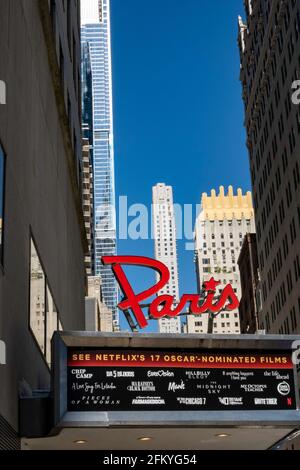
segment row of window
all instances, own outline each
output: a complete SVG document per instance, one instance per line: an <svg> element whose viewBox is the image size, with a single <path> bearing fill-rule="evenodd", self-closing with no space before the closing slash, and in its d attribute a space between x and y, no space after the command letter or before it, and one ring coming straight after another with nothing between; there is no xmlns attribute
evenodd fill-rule
<svg viewBox="0 0 300 470"><path fill-rule="evenodd" d="M271 248L276 239L279 232L279 223L281 227L285 219L286 213L286 207L288 210L292 203L293 199L293 195L297 193L300 186L300 175L298 162L297 161L293 169L294 183L294 191L292 191L292 186L290 180L287 184L285 190L285 197L280 200L278 208L279 222L278 221L278 216L276 211L272 223L268 226L270 227L264 244L266 258L268 257ZM266 225L268 217L271 211L271 207L269 207L269 203L274 204L275 200L275 196L269 200L269 194L268 196L266 206L262 212L261 223L259 219L257 226L257 233L258 241L260 241L262 235L261 224L262 221L262 228L264 229ZM295 240L296 236L296 231L295 220L293 216L290 223L290 227L291 243L293 244ZM300 225L300 209L298 206L298 219Z"/></svg>
<svg viewBox="0 0 300 470"><path fill-rule="evenodd" d="M247 127L251 150L253 141L256 143L259 128L263 131L262 140L260 147L265 144L268 136L268 122L267 119L264 128L262 125L262 121L265 116L269 116L269 123L271 128L274 118L273 104L271 103L267 114L265 107L266 99L270 99L271 83L272 77L267 75L266 64L267 61L265 56L263 71L261 73L259 83L255 95L255 101L251 110L251 117L257 117L257 125L252 125L253 121L249 121L248 127ZM281 73L282 87L286 82L289 88L292 81L298 79L298 74L295 69L293 80L287 81L287 71L286 58L283 57L281 69ZM295 48L295 43L293 33L292 31L288 43L288 52L289 62L291 61ZM295 21L295 37L297 42L299 37L300 19L300 13L298 9ZM272 66L272 74L274 80L277 70L277 63L276 54L273 54L270 62ZM280 100L280 86L278 81L274 89L275 103L277 107ZM290 101L290 90L289 89L286 98L285 103L286 109L291 106ZM262 92L262 85L261 80L264 75L267 86L266 92ZM283 120L281 116L278 125L279 131L279 135L282 134L283 129L282 128ZM280 30L278 37L282 37L282 30ZM282 49L280 48L279 52L281 55ZM252 127L252 131L250 133L250 127ZM259 103L257 100L259 95ZM300 55L299 57L299 64L300 62Z"/></svg>
<svg viewBox="0 0 300 470"><path fill-rule="evenodd" d="M202 258L202 264L205 265L210 265L211 263L211 258ZM226 250L224 249L221 250L223 257L226 257L226 252L229 253L229 247L227 247ZM236 249L231 249L230 252L232 256L233 257L234 257L236 253ZM215 255L212 257L216 258L217 253L216 250L213 250L212 254ZM203 254L207 254L205 250L203 253ZM220 248L218 248L218 251L220 251Z"/></svg>
<svg viewBox="0 0 300 470"><path fill-rule="evenodd" d="M217 254L217 252L216 250L209 247L208 250L210 253L212 250L212 254L215 255ZM227 251L231 248L234 248L234 242L230 242L230 246L227 246L226 249ZM217 248L218 252L222 248L225 248L225 243L222 242L220 247ZM242 247L242 242L240 241L238 245L235 248L235 250L240 250L238 249ZM204 249L203 251L203 255L207 255L207 249ZM223 253L225 253L225 250L223 249L222 252ZM214 243L213 245L215 245Z"/></svg>
<svg viewBox="0 0 300 470"><path fill-rule="evenodd" d="M239 226L243 225L242 224L242 222L246 222L247 225L250 225L250 219L233 219L235 220L227 219L223 220L209 220L210 224L221 226L225 225L232 226L233 222L237 222L235 223ZM202 222L200 226L205 227L206 223L207 222Z"/></svg>
<svg viewBox="0 0 300 470"><path fill-rule="evenodd" d="M77 54L78 48L77 39L75 33L72 28L72 8L73 0L66 0L66 5L63 1L63 7L66 12L67 33L69 57L72 66L73 76L74 91L77 102L77 111L79 118L79 124L81 120L81 86L80 65ZM78 144L80 147L80 142L78 140L76 130L76 123L72 122L73 113L70 94L71 92L67 87L66 96L66 111L69 122L70 136L75 156L76 158L78 154ZM59 37L58 60L60 71L60 76L63 94L65 99L65 81L66 67L64 50L61 36ZM53 31L55 40L56 40L57 16L57 0L51 0L49 5ZM77 158L76 165L78 176L78 182L80 188L81 186L81 171L80 160ZM76 0L75 5L78 15L78 31L80 27L79 6Z"/></svg>
<svg viewBox="0 0 300 470"><path fill-rule="evenodd" d="M276 231L272 225L264 244L264 253L262 250L260 253L259 258L261 270L265 269L264 268L265 262L271 255L273 259L271 267L267 274L269 293L280 271L282 266L288 255L290 250L290 246L293 246L296 240L297 235L300 231L300 207L298 207L298 217L297 228L296 225L295 219L293 216L289 225L289 234L284 233L282 239L282 250L280 246L275 255L271 250L273 244L277 237L277 234L280 232L277 224ZM299 276L298 273L297 255L294 261L294 272L295 282L297 282ZM282 220L280 220L281 226L282 224Z"/></svg>
<svg viewBox="0 0 300 470"><path fill-rule="evenodd" d="M229 267L225 265L223 267L219 266L213 268L209 267L203 267L203 273L211 273L213 272L218 274L221 273L229 273L236 272L236 266Z"/></svg>
<svg viewBox="0 0 300 470"><path fill-rule="evenodd" d="M220 235L220 239L223 240L224 240L224 233L221 233ZM239 239L242 239L243 237L243 235L240 231L239 235ZM203 244L203 248L205 248L207 247L207 243L205 241ZM233 233L230 233L229 236L230 239L233 239ZM215 235L213 234L212 233L211 237L214 241L215 240ZM212 247L215 247L216 245L216 243L214 242L212 243ZM221 246L225 246L225 242L221 242ZM203 239L206 239L206 234L203 234ZM250 226L250 223L249 224Z"/></svg>
<svg viewBox="0 0 300 470"><path fill-rule="evenodd" d="M229 328L231 327L231 323L230 322L226 322L226 327ZM239 326L239 322L235 322L234 325L237 329ZM225 328L225 322L222 322L221 324L221 328ZM218 327L218 325L215 321L214 326L214 327Z"/></svg>
<svg viewBox="0 0 300 470"><path fill-rule="evenodd" d="M33 240L31 237L30 248L30 315L29 322L30 328L40 349L48 364L50 367L51 361L51 339L55 330L62 330L62 325L58 311L40 258Z"/></svg>
<svg viewBox="0 0 300 470"><path fill-rule="evenodd" d="M271 317L274 322L276 318L276 314L278 316L285 304L287 299L286 292L286 285L287 285L288 294L290 295L294 287L293 277L291 268L289 269L286 276L286 282L285 284L285 280L281 283L280 287L271 305ZM281 264L279 267L276 259L272 262L272 267L269 271L267 275L269 291L271 290L273 283L276 279L279 272L281 268ZM295 285L300 278L300 260L299 255L296 255L293 262ZM263 281L263 300L266 301L267 297L267 290L266 283L267 282Z"/></svg>
<svg viewBox="0 0 300 470"><path fill-rule="evenodd" d="M30 249L30 314L29 325L38 345L48 364L50 365L51 359L51 347L50 342L54 331L63 329L62 327L57 309L52 295L51 290L35 245L31 238ZM5 184L5 167L6 157L2 146L0 142L0 262L3 267L3 244L4 222L4 206Z"/></svg>
<svg viewBox="0 0 300 470"><path fill-rule="evenodd" d="M298 299L298 315L297 315L295 306L293 306L290 310L289 315L284 319L283 323L280 327L279 330L279 334L290 334L294 332L297 328L299 324L300 318L300 296ZM269 312L266 314L265 319L266 328L267 332L271 330L272 325L276 319L276 315L274 311L274 306L271 313L271 320L270 317Z"/></svg>
<svg viewBox="0 0 300 470"><path fill-rule="evenodd" d="M214 330L214 333L217 334L239 334L241 330L237 329L234 331L233 331L230 329L226 330L228 331L222 330L223 331ZM195 331L194 332L199 334L206 333L208 332L203 330L205 329L195 329Z"/></svg>
<svg viewBox="0 0 300 470"><path fill-rule="evenodd" d="M227 314L221 313L219 316L219 318L223 319L224 318L228 319L233 316L231 315L233 314L225 313ZM195 327L202 327L203 325L203 321L201 321L197 320L196 322L195 320ZM238 314L236 313L234 313L234 318L237 318L238 316ZM238 326L238 322L235 322L235 325ZM217 322L215 322L215 326L217 326ZM230 322L229 325L230 327ZM227 324L228 326L228 323Z"/></svg>
<svg viewBox="0 0 300 470"><path fill-rule="evenodd" d="M254 195L254 206L256 210L259 208L259 203L262 199L265 192L268 194L268 182L270 179L271 172L273 171L271 154L270 150L267 154L267 159L263 169L262 174L257 186L257 190ZM289 155L293 154L296 144L296 138L293 125L291 127L288 135L289 147ZM276 189L278 190L281 184L281 166L279 162L277 166L274 170L276 185ZM283 172L284 174L288 164L288 154L287 149L285 146L281 158ZM273 161L278 161L277 156L278 148L276 135L274 135L272 145ZM300 132L300 109L296 109L296 118L298 133L299 136ZM261 152L258 148L256 156L256 160L260 166L261 158L264 154L264 148ZM252 185L255 186L256 175L254 166L252 163L251 170ZM284 130L283 120L282 125L279 126Z"/></svg>
<svg viewBox="0 0 300 470"><path fill-rule="evenodd" d="M0 141L0 265L3 265L3 245L4 223L4 204L5 184L5 170L6 158L3 147L2 146Z"/></svg>
<svg viewBox="0 0 300 470"><path fill-rule="evenodd" d="M283 27L285 30L285 34L287 37L291 24L291 11L296 5L296 0L290 0L291 5L285 1L278 1L274 21L274 25L270 28L270 32L268 40L268 47L263 60L263 70L260 75L260 79L254 94L255 99L251 109L252 116L257 101L257 97L261 89L264 81L268 94L270 91L270 83L268 79L268 73L271 72L274 78L276 73L276 57L275 48L277 47L279 56L282 53L284 41L283 32ZM268 22L270 10L270 0L259 4L259 12L255 17L260 19L258 22L255 18L255 26L253 35L249 35L249 28L245 37L246 49L249 53L242 56L242 63L243 67L247 72L247 76L243 80L243 86L245 103L246 109L248 106L248 101L252 90L252 86L256 83L255 77L260 55L260 49L263 44ZM294 31L296 40L298 39L300 27L300 14L298 9L296 13L296 17L294 21ZM293 53L294 43L293 31L291 31L288 42L288 52L290 62ZM247 43L251 40L251 45Z"/></svg>
<svg viewBox="0 0 300 470"><path fill-rule="evenodd" d="M253 121L247 126L248 134L251 139L251 143L257 144L258 138L261 132L260 149L263 151L268 141L269 135L269 131L273 126L275 114L274 113L273 103L271 97L271 84L270 77L268 77L267 84L267 92L261 99L261 106L256 108L252 115ZM287 72L286 59L284 56L281 68L281 79L279 79L274 87L274 94L276 110L277 110L281 99L282 88L286 85L288 86L284 103L286 118L288 118L291 110L291 96L290 83L299 78L299 74L296 68L290 82L287 81ZM284 132L283 116L281 112L278 123L278 128L280 141ZM266 99L269 99L269 109L266 115ZM259 156L256 157L256 169L259 170ZM262 125L264 118L266 118L264 128ZM276 67L274 73L274 79L277 71ZM300 64L300 55L297 60ZM281 86L281 82L283 82Z"/></svg>
<svg viewBox="0 0 300 470"><path fill-rule="evenodd" d="M262 176L258 184L258 192L254 194L254 204L256 211L262 210L261 220L262 224L262 230L266 226L267 220L275 201L275 189L273 181L270 188L268 188L268 181L273 178L270 178L272 163L271 153L267 153L267 160L262 173ZM268 121L266 120L264 131L259 148L256 154L256 166L258 171L261 161L261 156L265 156L264 145L268 137ZM290 155L293 153L296 143L296 139L293 125L288 135ZM288 180L285 190L287 208L291 205L293 197L291 184ZM293 167L293 178L296 193L299 183L299 169L297 161L294 169ZM278 191L281 184L281 177L280 166L278 165L275 171L276 190ZM287 149L285 148L281 158L282 162L283 173L285 173L288 163ZM281 141L284 130L283 118L281 114L278 123L278 134ZM295 22L295 34L297 40L299 37L300 14L298 10ZM285 102L286 114L288 118L291 110L291 99L288 92ZM281 72L283 84L285 83L287 71L286 60L284 57ZM273 160L276 156L278 150L277 139L275 135L272 142ZM277 107L280 99L280 88L278 82L275 88L275 103ZM268 112L270 126L272 126L274 118L274 112L272 102ZM260 209L259 202L262 198L264 191L268 191L265 206ZM261 235L261 227L259 217L258 218L257 234L259 242ZM294 51L294 42L290 40L288 49L292 54ZM296 112L296 120L297 128L300 130L298 115L299 111L295 106ZM252 164L252 179L253 185L255 180L255 168ZM281 205L279 208L281 220L283 216L284 207ZM293 77L298 77L296 69ZM263 102L266 97L262 96ZM299 57L299 68L300 66L300 55ZM262 122L260 126L262 129ZM252 158L252 151L250 155ZM267 113L261 113L264 115Z"/></svg>
<svg viewBox="0 0 300 470"><path fill-rule="evenodd" d="M221 269L221 267L215 267L213 268L209 266L210 267L203 267L202 271L207 274L208 273L221 273L219 272L227 273L236 272L236 266L229 267L224 265ZM225 263L227 261L223 259L223 263ZM233 259L232 264L235 264L235 260L234 261Z"/></svg>
<svg viewBox="0 0 300 470"><path fill-rule="evenodd" d="M215 234L213 233L212 232L210 236L205 233L202 236L204 240L211 238L213 240L217 239L216 238ZM224 233L221 233L220 235L220 239L223 240L224 240ZM231 239L233 239L233 235L231 232L229 235L230 240ZM239 238L241 239L243 238L243 234L241 233L239 233ZM251 222L250 224L250 220L248 223L247 221L247 225L250 229ZM215 242L212 242L212 247L214 247L216 246ZM203 245L203 247L207 247L206 242L204 242ZM221 241L221 246L225 246L223 241L222 243Z"/></svg>
<svg viewBox="0 0 300 470"><path fill-rule="evenodd" d="M289 221L286 232L283 236L281 247L274 250L273 246L283 224L286 214L286 210L290 207L299 191L299 167L295 157L296 140L300 132L299 107L291 106L291 82L299 78L299 73L296 69L292 71L290 65L295 53L298 49L300 26L300 12L299 7L295 13L294 21L291 21L291 11L298 2L277 2L275 21L269 36L269 47L265 55L264 66L259 76L252 75L257 85L254 102L249 117L254 120L248 122L248 142L251 164L251 170L252 182L255 189L254 196L254 204L257 214L257 232L258 242L264 237L264 244L259 256L260 266L264 267L265 259L271 259L272 263L262 286L264 301L267 297L267 292L271 290L287 256L290 250L295 244L298 227L295 214ZM275 321L276 316L280 313L287 300L286 288L289 295L300 276L299 256L294 254L291 260L293 267L286 274L286 280L282 282L272 298L271 311L271 321ZM285 137L287 144L282 153L277 152ZM269 314L266 319L267 329L271 328ZM287 320L282 328L286 333L289 328ZM284 106L283 113L278 112L280 101ZM285 41L287 48L286 56L282 54ZM256 182L256 172L260 173L261 179ZM298 69L300 71L300 56L298 56ZM295 325L295 315L291 321L291 325ZM270 141L269 130L274 132ZM288 177L284 174L290 166ZM257 144L256 154L252 149ZM270 144L270 151L264 147ZM272 215L271 224L267 219ZM281 67L278 66L281 54ZM286 86L286 92L280 92ZM269 101L269 110L265 107ZM266 196L265 203L260 202ZM292 107L295 111L291 117ZM277 124L274 117L278 116ZM287 71L291 71L290 78ZM270 99L273 94L275 99ZM269 227L267 232L264 227ZM276 208L278 200L278 212ZM277 42L277 52L275 47Z"/></svg>

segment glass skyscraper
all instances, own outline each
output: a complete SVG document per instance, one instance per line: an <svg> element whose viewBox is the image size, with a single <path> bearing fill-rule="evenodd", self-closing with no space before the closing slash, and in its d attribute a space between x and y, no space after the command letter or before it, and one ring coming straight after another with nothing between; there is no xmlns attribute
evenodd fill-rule
<svg viewBox="0 0 300 470"><path fill-rule="evenodd" d="M83 138L88 139L91 145L91 153L92 155L93 132L93 87L91 65L90 51L88 42L84 42L81 46L81 74L82 78L81 82L82 86L82 132Z"/></svg>
<svg viewBox="0 0 300 470"><path fill-rule="evenodd" d="M110 7L109 0L81 0L81 33L82 51L83 131L84 136L91 140L93 165L94 185L94 207L95 275L100 274L102 281L103 300L113 313L114 325L118 326L117 299L117 287L115 279L109 266L102 266L100 258L104 255L116 255L115 189L114 176L113 129L111 61L110 26Z"/></svg>

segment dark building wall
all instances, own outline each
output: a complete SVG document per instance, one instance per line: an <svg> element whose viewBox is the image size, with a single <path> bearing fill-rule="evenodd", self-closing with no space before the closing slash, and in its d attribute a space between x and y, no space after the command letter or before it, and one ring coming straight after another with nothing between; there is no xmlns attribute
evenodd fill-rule
<svg viewBox="0 0 300 470"><path fill-rule="evenodd" d="M257 254L256 233L247 233L244 239L238 262L240 272L241 286L241 297L239 309L240 319L241 333L255 334L258 329L258 314L256 302L256 291L258 284L258 259Z"/></svg>
<svg viewBox="0 0 300 470"><path fill-rule="evenodd" d="M300 333L300 164L299 160L300 144L300 105L292 103L292 83L300 77L300 4L298 0L252 0L244 2L247 10L246 23L239 19L240 35L239 41L241 54L241 79L245 109L245 119L253 192L259 263L262 283L263 309L259 327L270 333Z"/></svg>
<svg viewBox="0 0 300 470"><path fill-rule="evenodd" d="M29 328L30 254L30 234L32 233L64 328L70 330L84 330L84 298L85 286L84 263L85 240L79 188L81 140L80 135L80 93L79 84L74 84L73 57L77 56L77 63L80 68L80 50L77 2L71 2L72 52L68 51L67 28L67 2L57 2L54 42L49 6L52 2L41 0L0 1L0 79L5 81L7 86L7 105L0 105L0 139L6 154L5 202L3 266L0 270L0 339L5 341L7 350L6 365L0 365L0 413L14 429L18 430L18 389L21 382L26 383L33 389L49 389L49 369ZM59 60L59 41L62 48L64 57L63 84L60 79ZM73 33L76 41L73 48ZM68 95L71 104L68 108Z"/></svg>

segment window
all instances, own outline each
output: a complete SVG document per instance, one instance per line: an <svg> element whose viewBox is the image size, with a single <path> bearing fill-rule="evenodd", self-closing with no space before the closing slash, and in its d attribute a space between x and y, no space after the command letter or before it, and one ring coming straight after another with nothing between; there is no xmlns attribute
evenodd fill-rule
<svg viewBox="0 0 300 470"><path fill-rule="evenodd" d="M45 275L37 252L33 241L31 238L30 274L30 327L35 338L43 354L45 354Z"/></svg>
<svg viewBox="0 0 300 470"><path fill-rule="evenodd" d="M62 45L60 40L59 51L59 60L60 72L61 84L63 93L64 95L64 57Z"/></svg>
<svg viewBox="0 0 300 470"><path fill-rule="evenodd" d="M0 264L4 265L3 264L3 243L4 223L4 204L5 182L5 156L4 151L0 142Z"/></svg>
<svg viewBox="0 0 300 470"><path fill-rule="evenodd" d="M56 0L50 0L50 13L52 25L53 31L55 35L56 25Z"/></svg>
<svg viewBox="0 0 300 470"><path fill-rule="evenodd" d="M71 37L72 27L71 8L71 0L67 0L67 31L68 43L70 58L72 58L71 45Z"/></svg>
<svg viewBox="0 0 300 470"><path fill-rule="evenodd" d="M31 237L30 248L30 305L29 320L30 328L42 353L50 367L51 361L51 339L55 330L63 330L55 302L49 286L47 280L42 264L33 239Z"/></svg>
<svg viewBox="0 0 300 470"><path fill-rule="evenodd" d="M58 328L58 315L56 306L54 302L53 297L50 290L48 284L46 287L46 359L48 364L51 364L51 341L53 334Z"/></svg>
<svg viewBox="0 0 300 470"><path fill-rule="evenodd" d="M69 125L70 130L71 130L72 124L72 114L71 101L69 93L69 90L67 93L67 110Z"/></svg>
<svg viewBox="0 0 300 470"><path fill-rule="evenodd" d="M297 327L297 320L295 307L293 305L293 307L290 311L290 315L292 328L292 332L294 332L294 331Z"/></svg>

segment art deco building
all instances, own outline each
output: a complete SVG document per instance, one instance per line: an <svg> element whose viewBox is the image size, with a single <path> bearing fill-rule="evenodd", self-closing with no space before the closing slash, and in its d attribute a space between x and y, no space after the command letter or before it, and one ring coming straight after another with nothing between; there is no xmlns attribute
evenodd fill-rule
<svg viewBox="0 0 300 470"><path fill-rule="evenodd" d="M239 19L239 42L241 62L240 72L245 112L245 122L253 191L254 208L255 214L259 265L261 276L263 300L263 309L259 321L259 327L269 333L300 333L300 327L300 126L300 107L292 102L292 83L300 77L300 2L295 0L249 0L244 2L246 13L245 20Z"/></svg>
<svg viewBox="0 0 300 470"><path fill-rule="evenodd" d="M213 189L210 196L203 192L201 204L201 211L196 221L195 230L195 238L196 268L198 289L200 293L204 281L208 281L211 277L220 282L216 295L220 294L225 285L231 284L238 298L242 297L239 271L237 263L244 237L247 232L255 230L254 215L250 191L243 195L241 189L236 190L238 194L234 194L232 186L229 186L227 195L221 185L218 195ZM215 317L213 325L213 333L230 334L236 334L240 333L239 309L231 312L221 312ZM208 333L208 313L197 316L187 315L187 333Z"/></svg>

